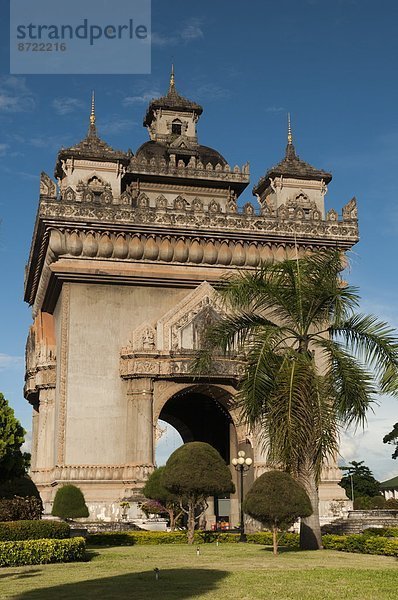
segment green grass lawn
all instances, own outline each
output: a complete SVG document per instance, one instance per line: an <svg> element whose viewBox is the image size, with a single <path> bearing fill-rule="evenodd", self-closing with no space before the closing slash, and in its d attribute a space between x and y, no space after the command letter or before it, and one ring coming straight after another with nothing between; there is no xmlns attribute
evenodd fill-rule
<svg viewBox="0 0 398 600"><path fill-rule="evenodd" d="M218 546L210 544L200 546L200 556L196 556L196 547L178 545L140 546L91 549L89 562L0 569L0 598L27 600L81 600L92 599L177 600L194 599L241 600L264 599L296 600L351 599L360 600L397 599L398 563L396 558L351 554L332 551L308 552L284 551L275 559L269 548L248 544L228 544ZM153 568L160 568L160 578L156 582Z"/></svg>

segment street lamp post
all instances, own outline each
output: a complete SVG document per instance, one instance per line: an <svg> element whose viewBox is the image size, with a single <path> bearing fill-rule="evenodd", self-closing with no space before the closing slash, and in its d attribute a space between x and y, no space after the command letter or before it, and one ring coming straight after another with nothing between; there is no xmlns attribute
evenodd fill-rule
<svg viewBox="0 0 398 600"><path fill-rule="evenodd" d="M231 462L239 474L240 482L240 542L246 542L246 538L244 526L243 495L243 479L244 475L249 469L253 462L251 458L246 456L244 451L238 451L238 458L233 458Z"/></svg>

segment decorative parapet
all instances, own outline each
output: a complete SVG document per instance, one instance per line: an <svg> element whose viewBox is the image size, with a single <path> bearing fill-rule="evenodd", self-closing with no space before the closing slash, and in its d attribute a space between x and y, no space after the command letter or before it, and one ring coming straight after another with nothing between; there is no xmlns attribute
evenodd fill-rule
<svg viewBox="0 0 398 600"><path fill-rule="evenodd" d="M192 156L187 164L182 160L176 160L175 155L171 154L169 162L163 158L159 160L155 158L147 159L144 157L132 158L126 172L137 174L164 176L188 179L209 179L230 181L248 184L250 179L250 173L249 162L241 167L235 165L232 169L229 164L223 165L219 163L214 166L209 162L205 165L199 160Z"/></svg>
<svg viewBox="0 0 398 600"><path fill-rule="evenodd" d="M332 210L327 213L326 220L316 219L309 219L302 213L283 213L275 214L269 211L260 215L256 214L252 205L246 204L243 212L229 213L221 212L219 208L213 211L205 210L200 206L196 206L196 210L168 208L159 209L154 207L110 206L86 203L62 201L54 201L42 198L40 203L39 217L43 219L54 219L66 221L92 221L103 224L108 223L130 225L147 225L165 228L191 229L192 234L201 230L207 233L209 229L223 231L271 234L292 239L296 236L320 239L318 241L340 240L350 246L358 240L358 227L357 218L351 215L356 212L356 207L344 212L343 220L337 220L337 213Z"/></svg>
<svg viewBox="0 0 398 600"><path fill-rule="evenodd" d="M124 482L141 483L145 481L154 469L154 465L130 464L122 465L58 465L51 469L36 469L32 470L32 477L37 485L49 484L53 485L59 482L71 481L76 482L93 482L98 481L111 483L123 481Z"/></svg>

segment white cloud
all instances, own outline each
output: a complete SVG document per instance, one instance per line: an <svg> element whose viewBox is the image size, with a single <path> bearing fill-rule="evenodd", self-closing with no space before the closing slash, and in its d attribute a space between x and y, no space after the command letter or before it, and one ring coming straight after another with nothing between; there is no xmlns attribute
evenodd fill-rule
<svg viewBox="0 0 398 600"><path fill-rule="evenodd" d="M231 94L229 90L216 85L209 83L200 86L196 89L195 93L198 98L204 97L207 100L220 100L228 98Z"/></svg>
<svg viewBox="0 0 398 600"><path fill-rule="evenodd" d="M32 448L32 431L27 431L25 435L25 439L24 442L21 447L21 451L30 453Z"/></svg>
<svg viewBox="0 0 398 600"><path fill-rule="evenodd" d="M146 104L150 102L154 98L161 96L161 93L157 90L152 90L150 91L141 93L141 94L125 97L122 102L123 106L127 107L138 104Z"/></svg>
<svg viewBox="0 0 398 600"><path fill-rule="evenodd" d="M204 37L203 30L201 29L202 21L199 19L193 19L184 26L180 34L182 39L187 42L193 41Z"/></svg>
<svg viewBox="0 0 398 600"><path fill-rule="evenodd" d="M390 431L397 420L398 410L398 400L388 396L379 398L379 406L374 406L374 413L368 414L368 422L364 430L360 429L356 431L351 429L343 433L341 437L340 453L341 457L340 464L346 464L350 461L364 461L366 465L370 468L376 478L380 481L386 480L398 473L398 461L392 459L392 446L383 443L383 437Z"/></svg>
<svg viewBox="0 0 398 600"><path fill-rule="evenodd" d="M270 107L266 107L265 111L271 113L277 113L285 111L285 108L280 106L268 106Z"/></svg>
<svg viewBox="0 0 398 600"><path fill-rule="evenodd" d="M9 145L4 143L0 143L0 157L5 155L9 147Z"/></svg>
<svg viewBox="0 0 398 600"><path fill-rule="evenodd" d="M23 365L23 357L17 356L8 355L3 353L0 353L0 371L2 371L10 369L17 368Z"/></svg>
<svg viewBox="0 0 398 600"><path fill-rule="evenodd" d="M62 116L69 114L77 110L81 109L84 105L82 101L76 98L68 97L60 97L53 100L52 105L56 113Z"/></svg>
<svg viewBox="0 0 398 600"><path fill-rule="evenodd" d="M151 41L153 45L162 47L167 46L174 46L180 44L186 44L203 38L204 34L202 28L203 20L198 18L193 18L183 24L180 30L172 32L169 34L165 34L157 32L152 32L151 37Z"/></svg>
<svg viewBox="0 0 398 600"><path fill-rule="evenodd" d="M0 111L9 113L24 112L29 112L35 109L35 100L33 94L29 89L24 78L13 76L4 76L0 78Z"/></svg>
<svg viewBox="0 0 398 600"><path fill-rule="evenodd" d="M151 42L153 45L162 47L165 46L169 46L178 44L179 40L178 36L174 35L164 35L160 33L154 32L152 32L151 37Z"/></svg>
<svg viewBox="0 0 398 600"><path fill-rule="evenodd" d="M115 116L110 119L99 125L99 131L100 134L110 135L117 134L121 133L135 126L137 124L131 119L125 119L118 116Z"/></svg>

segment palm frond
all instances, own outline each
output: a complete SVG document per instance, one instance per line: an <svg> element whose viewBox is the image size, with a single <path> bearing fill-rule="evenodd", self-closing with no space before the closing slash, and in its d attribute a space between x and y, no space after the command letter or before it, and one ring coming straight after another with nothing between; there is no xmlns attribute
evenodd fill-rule
<svg viewBox="0 0 398 600"><path fill-rule="evenodd" d="M378 379L381 392L398 395L398 338L395 330L372 315L355 314L343 322L331 325L329 331L333 338L342 339L350 351L356 355L365 364L368 369L373 369Z"/></svg>
<svg viewBox="0 0 398 600"><path fill-rule="evenodd" d="M328 388L328 396L333 403L336 411L336 418L347 426L352 424L356 426L365 424L367 412L374 402L377 390L373 384L373 379L366 369L336 341L328 339L319 339L314 344L324 351L326 361L329 366L326 376Z"/></svg>

